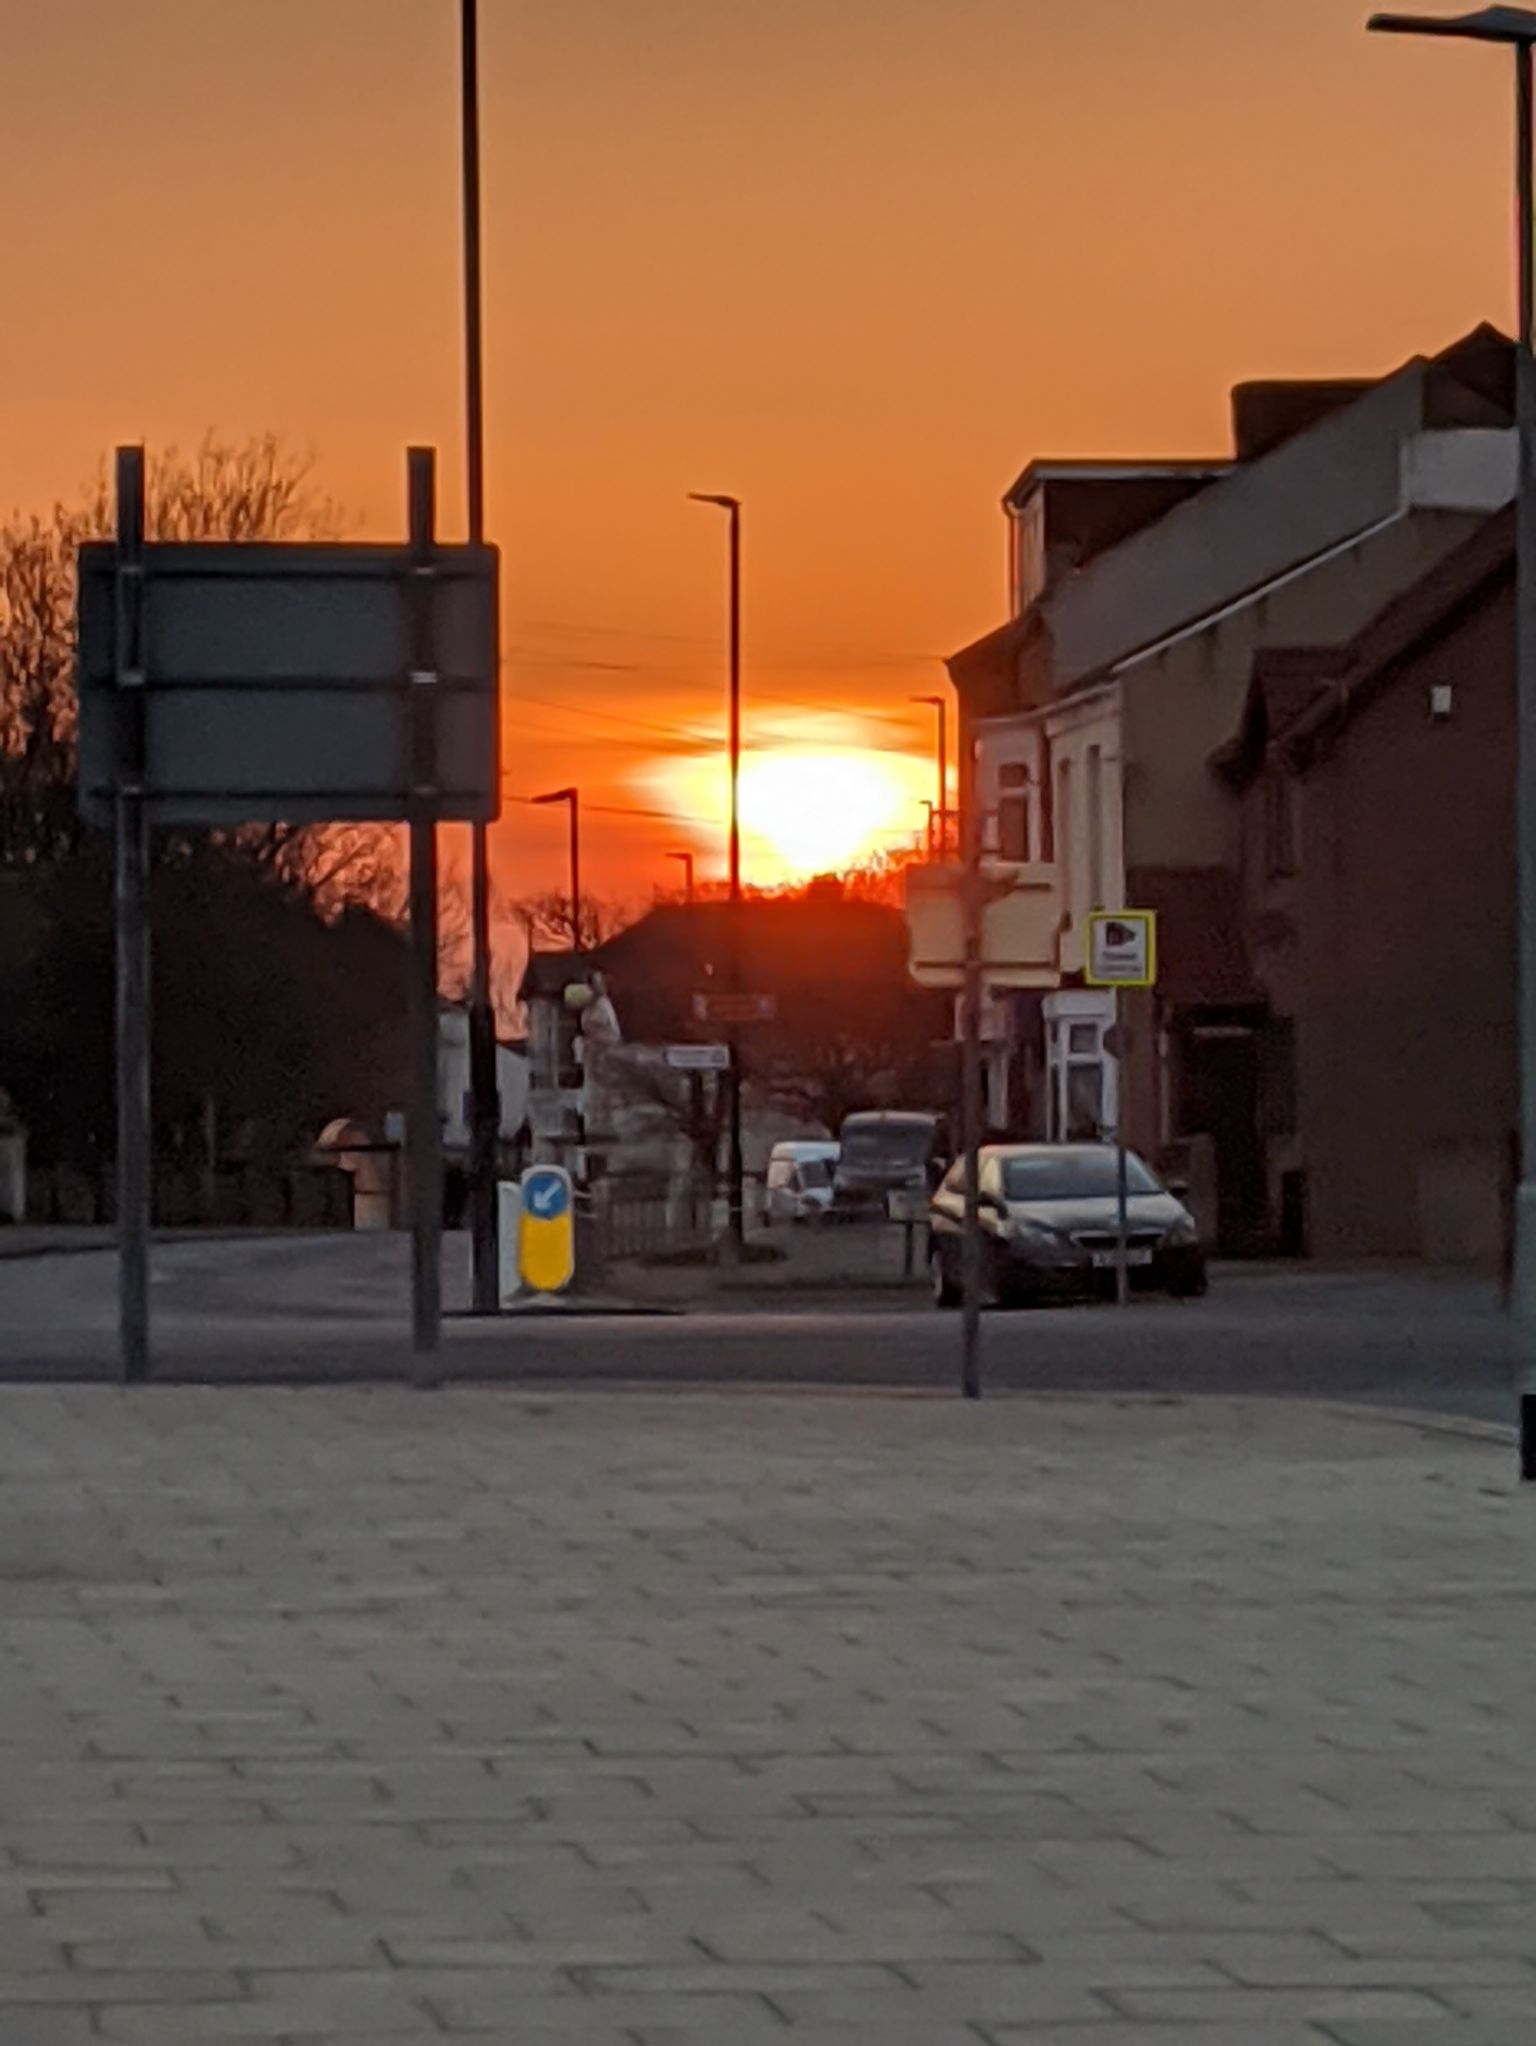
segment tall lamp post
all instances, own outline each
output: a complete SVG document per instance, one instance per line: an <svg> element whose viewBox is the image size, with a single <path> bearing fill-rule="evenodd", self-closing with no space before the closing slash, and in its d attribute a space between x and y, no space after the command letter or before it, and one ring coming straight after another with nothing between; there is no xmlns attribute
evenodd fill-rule
<svg viewBox="0 0 1536 2046"><path fill-rule="evenodd" d="M681 863L684 871L685 902L691 906L695 897L695 854L690 850L668 852L666 858Z"/></svg>
<svg viewBox="0 0 1536 2046"><path fill-rule="evenodd" d="M1536 353L1536 116L1533 112L1533 47L1536 43L1536 11L1497 4L1454 19L1382 12L1368 23L1373 32L1453 38L1504 45L1514 53L1516 93L1516 211L1518 238L1519 345L1516 358L1516 411L1518 450L1517 523L1517 748L1516 787L1519 1087L1519 1173L1515 1204L1512 1302L1522 1343L1519 1402L1519 1454L1521 1478L1536 1481L1536 1189Z"/></svg>
<svg viewBox="0 0 1536 2046"><path fill-rule="evenodd" d="M941 860L948 856L949 826L947 760L947 701L941 695L921 695L911 698L913 703L933 708L937 711L937 782L938 855Z"/></svg>
<svg viewBox="0 0 1536 2046"><path fill-rule="evenodd" d="M733 997L741 994L741 876L739 810L741 682L741 501L733 496L719 493L689 493L691 500L724 509L728 517L729 608L728 631L729 719L729 849L728 990ZM730 1024L728 1204L730 1241L738 1257L744 1246L744 1180L741 1105L741 1073L738 1023Z"/></svg>
<svg viewBox="0 0 1536 2046"><path fill-rule="evenodd" d="M581 917L579 792L575 787L567 787L530 799L535 806L566 804L569 808L569 870L572 924L572 951L578 954L583 951Z"/></svg>
<svg viewBox="0 0 1536 2046"><path fill-rule="evenodd" d="M497 1179L500 1123L492 976L488 826L482 821L471 825L471 966L468 1011L470 1101L469 1196L473 1267L473 1302L476 1313L496 1313L499 1304ZM484 541L484 392L477 0L460 0L462 193L467 524L471 544Z"/></svg>

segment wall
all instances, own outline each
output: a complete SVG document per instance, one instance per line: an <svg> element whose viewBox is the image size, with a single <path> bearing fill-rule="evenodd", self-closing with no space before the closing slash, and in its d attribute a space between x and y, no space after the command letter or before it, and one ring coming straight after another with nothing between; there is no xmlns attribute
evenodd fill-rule
<svg viewBox="0 0 1536 2046"><path fill-rule="evenodd" d="M466 1149L469 1143L468 1110L470 1071L467 1013L454 1006L439 1011L438 1101L446 1148L452 1153ZM520 1053L498 1043L496 1063L502 1141L513 1142L527 1119L529 1086L528 1060Z"/></svg>
<svg viewBox="0 0 1536 2046"><path fill-rule="evenodd" d="M1309 1177L1313 1250L1321 1256L1456 1254L1493 1266L1499 1253L1496 1199L1516 1114L1514 840L1513 594L1509 580L1443 640L1417 651L1304 778L1298 885L1301 994L1298 1042L1302 1146ZM1453 715L1438 723L1428 713L1428 687L1446 679L1454 682Z"/></svg>
<svg viewBox="0 0 1536 2046"><path fill-rule="evenodd" d="M1081 970L1086 913L1095 908L1125 907L1120 695L1112 688L1069 699L1036 716L990 721L978 728L978 785L988 813L987 848L996 854L1000 848L998 805L1009 798L1001 778L1005 766L1022 766L1030 777L1028 852L1038 871L1030 878L1055 885L1054 913L1061 930L1059 967L1066 973ZM1065 813L1062 806L1063 769L1068 793Z"/></svg>
<svg viewBox="0 0 1536 2046"><path fill-rule="evenodd" d="M1425 370L1412 364L1348 407L1256 462L1245 465L1088 567L1047 603L1061 687L1155 640L1392 514L1402 502L1401 447L1425 422Z"/></svg>
<svg viewBox="0 0 1536 2046"><path fill-rule="evenodd" d="M1133 765L1126 779L1126 855L1129 865L1189 866L1234 865L1240 856L1237 804L1208 768L1209 757L1238 731L1255 653L1268 647L1342 644L1353 638L1381 609L1469 536L1481 520L1475 515L1420 510L1125 671L1121 677L1126 753Z"/></svg>

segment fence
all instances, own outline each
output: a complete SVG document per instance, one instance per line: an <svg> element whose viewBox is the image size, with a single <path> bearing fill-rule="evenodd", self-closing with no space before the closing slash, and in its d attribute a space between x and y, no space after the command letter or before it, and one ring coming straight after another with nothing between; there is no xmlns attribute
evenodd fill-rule
<svg viewBox="0 0 1536 2046"><path fill-rule="evenodd" d="M672 1176L652 1173L616 1175L600 1182L598 1190L604 1252L610 1260L642 1259L676 1256L706 1249L711 1241L713 1190L707 1175Z"/></svg>
<svg viewBox="0 0 1536 2046"><path fill-rule="evenodd" d="M349 1228L352 1224L352 1184L348 1175L332 1167L250 1165L221 1169L211 1181L203 1170L165 1165L156 1168L153 1189L154 1221L160 1227L281 1228ZM94 1173L63 1165L33 1170L28 1183L28 1220L41 1224L111 1224L115 1213L115 1179L110 1163Z"/></svg>

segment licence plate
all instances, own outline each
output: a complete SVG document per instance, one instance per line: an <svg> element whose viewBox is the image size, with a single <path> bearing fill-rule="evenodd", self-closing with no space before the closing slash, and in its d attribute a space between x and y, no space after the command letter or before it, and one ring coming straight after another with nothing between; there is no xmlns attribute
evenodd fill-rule
<svg viewBox="0 0 1536 2046"><path fill-rule="evenodd" d="M1150 1248L1129 1247L1126 1254L1126 1261L1129 1266L1150 1266L1154 1255ZM1095 1249L1091 1255L1092 1264L1096 1267L1114 1268L1118 1261L1118 1249Z"/></svg>

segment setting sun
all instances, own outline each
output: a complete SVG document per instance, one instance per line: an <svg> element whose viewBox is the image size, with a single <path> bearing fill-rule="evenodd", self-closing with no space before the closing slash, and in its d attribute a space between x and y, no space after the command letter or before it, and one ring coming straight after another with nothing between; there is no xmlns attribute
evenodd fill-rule
<svg viewBox="0 0 1536 2046"><path fill-rule="evenodd" d="M933 768L929 762L903 754L827 745L819 748L748 752L742 760L740 802L744 868L748 881L766 886L848 868L878 853L919 839L927 822L921 799L932 792ZM690 835L700 837L699 821L720 814L722 834L725 781L722 766L714 760L690 759L662 762L650 782L676 808Z"/></svg>

